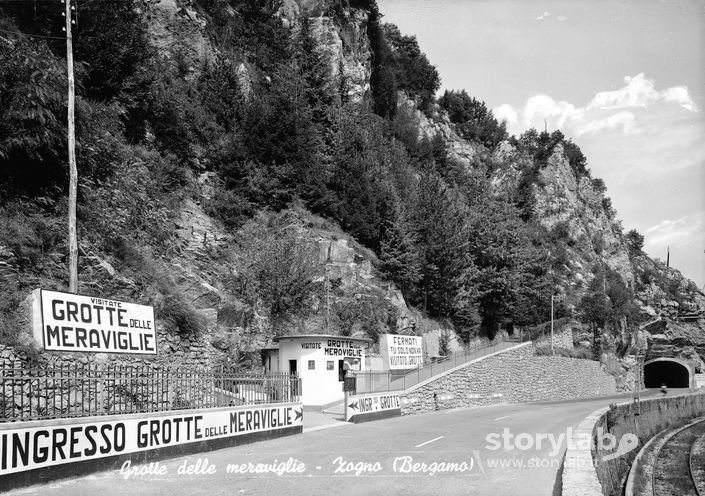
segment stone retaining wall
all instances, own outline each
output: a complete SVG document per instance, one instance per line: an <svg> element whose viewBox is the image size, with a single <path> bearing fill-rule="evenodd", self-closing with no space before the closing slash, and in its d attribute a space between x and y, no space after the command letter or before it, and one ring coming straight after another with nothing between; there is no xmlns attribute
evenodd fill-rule
<svg viewBox="0 0 705 496"><path fill-rule="evenodd" d="M562 479L562 495L567 496L602 496L621 495L631 464L643 445L659 432L676 423L683 422L705 414L705 393L647 399L641 402L639 415L635 415L637 409L631 401L601 409L594 412L584 420L574 432L574 435L591 439L590 446L578 445L568 447L565 458ZM636 435L639 441L637 448L629 451L622 455L608 460L603 458L614 453L614 449L605 450L597 442L597 435L600 428L603 433L607 432L616 437L617 443L628 433Z"/></svg>
<svg viewBox="0 0 705 496"><path fill-rule="evenodd" d="M402 411L404 415L442 409L493 404L549 400L560 400L614 394L616 390L615 378L603 371L599 363L589 360L547 356L535 356L533 343L524 343L464 364L408 389L402 396Z"/></svg>
<svg viewBox="0 0 705 496"><path fill-rule="evenodd" d="M554 347L569 349L574 349L573 329L568 326L563 328L554 330L553 343ZM551 342L550 333L536 341L536 346L550 346Z"/></svg>

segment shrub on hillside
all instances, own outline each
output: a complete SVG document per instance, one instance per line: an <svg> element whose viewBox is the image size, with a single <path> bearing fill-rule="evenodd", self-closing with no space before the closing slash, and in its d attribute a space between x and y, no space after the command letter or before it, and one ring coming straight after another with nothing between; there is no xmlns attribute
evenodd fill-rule
<svg viewBox="0 0 705 496"><path fill-rule="evenodd" d="M22 270L36 270L41 268L43 264L49 261L48 255L56 250L63 242L66 236L65 224L59 219L34 211L33 205L19 204L0 206L0 245L8 248L12 254L16 265Z"/></svg>
<svg viewBox="0 0 705 496"><path fill-rule="evenodd" d="M34 193L63 182L66 171L66 125L64 97L66 83L62 65L51 53L43 41L20 39L10 43L0 42L0 142L0 173L3 177L0 189L5 193Z"/></svg>
<svg viewBox="0 0 705 496"><path fill-rule="evenodd" d="M184 337L191 336L197 336L205 330L205 322L203 318L183 296L178 294L170 294L165 296L157 306L156 316L164 321L167 329L172 332Z"/></svg>
<svg viewBox="0 0 705 496"><path fill-rule="evenodd" d="M644 241L645 237L636 230L637 229L632 229L625 235L625 239L628 247L631 253L639 253L643 249Z"/></svg>
<svg viewBox="0 0 705 496"><path fill-rule="evenodd" d="M412 97L418 97L420 101L420 107L424 110L428 108L440 86L440 79L437 69L428 60L425 54L421 52L416 37L402 35L397 26L390 24L385 24L384 29L385 36L392 48L392 57L394 65L394 75L398 88L405 91Z"/></svg>
<svg viewBox="0 0 705 496"><path fill-rule="evenodd" d="M501 141L507 139L506 122L499 123L484 102L469 96L466 91L463 90L459 92L447 90L438 102L443 109L447 111L451 122L455 123L459 133L463 138L481 143L490 149L494 149Z"/></svg>
<svg viewBox="0 0 705 496"><path fill-rule="evenodd" d="M593 360L593 351L590 349L582 347L571 349L560 347L554 347L552 352L550 344L545 344L536 347L535 352L536 356L556 356L569 358Z"/></svg>
<svg viewBox="0 0 705 496"><path fill-rule="evenodd" d="M261 213L257 218L249 222L240 230L238 242L241 248L241 256L238 262L238 271L233 283L233 288L245 301L254 306L260 303L266 308L275 326L289 316L306 314L308 307L306 303L308 298L319 291L320 283L313 280L321 276L322 268L318 265L316 244L301 231L296 219L292 215L270 216Z"/></svg>

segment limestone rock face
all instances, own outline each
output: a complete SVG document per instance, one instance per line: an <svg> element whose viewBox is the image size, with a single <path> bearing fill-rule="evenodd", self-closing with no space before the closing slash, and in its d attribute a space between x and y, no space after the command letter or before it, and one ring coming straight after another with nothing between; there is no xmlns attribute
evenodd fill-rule
<svg viewBox="0 0 705 496"><path fill-rule="evenodd" d="M478 152L478 146L463 139L456 133L446 113L441 111L437 104L432 112L433 118L430 118L416 107L416 103L408 98L405 94L399 93L398 106L404 111L410 113L412 117L417 123L419 131L419 140L424 138L431 139L440 136L445 144L449 157L470 168L474 158Z"/></svg>
<svg viewBox="0 0 705 496"><path fill-rule="evenodd" d="M333 18L324 16L311 18L312 33L319 45L319 48L329 61L331 81L337 82L347 89L347 99L352 102L359 102L370 89L371 65L371 52L366 30L367 16L365 12L356 10L347 12L347 17L343 26L338 25Z"/></svg>
<svg viewBox="0 0 705 496"><path fill-rule="evenodd" d="M200 75L201 68L215 59L215 52L207 36L206 32L207 20L195 10L191 2L183 0L146 0L144 3L148 29L149 42L157 51L174 65L185 65L189 73L188 78L195 79Z"/></svg>
<svg viewBox="0 0 705 496"><path fill-rule="evenodd" d="M562 265L558 284L567 296L567 306L574 307L581 299L594 277L594 267L607 266L620 275L626 286L634 290L643 328L648 336L648 356L676 356L689 361L699 369L705 356L705 296L677 271L641 253L630 252L620 223L613 210L604 205L604 194L595 188L592 179L576 176L565 155L562 145L557 145L544 165L533 164L527 157L517 152L509 142L499 144L492 157L500 166L493 171L491 179L495 194L511 197L516 191L524 173L531 167L537 167L538 180L532 185L534 218L551 233L556 233L565 243L565 251L560 258ZM631 329L624 318L617 334L609 339L612 345L631 343Z"/></svg>
<svg viewBox="0 0 705 496"><path fill-rule="evenodd" d="M347 89L347 100L354 103L361 101L370 88L371 66L371 51L367 34L367 11L355 8L341 8L334 13L329 0L284 0L277 12L284 25L295 31L300 27L301 19L305 17L309 19L312 37L317 41L318 48L327 59L329 63L331 81Z"/></svg>
<svg viewBox="0 0 705 496"><path fill-rule="evenodd" d="M618 273L629 286L633 283L634 277L627 250L617 231L614 221L608 217L601 203L601 195L594 191L592 184L587 178L577 179L564 154L562 145L557 145L546 166L539 171L542 187L535 190L537 216L545 227L552 229L560 222L567 223L569 237L575 243L573 253L575 259L584 270L580 272L586 282L591 279L589 269L594 262L601 261Z"/></svg>
<svg viewBox="0 0 705 496"><path fill-rule="evenodd" d="M176 226L176 230L182 241L182 245L185 250L197 253L202 253L211 247L224 246L227 236L203 210L201 207L192 200L187 199L181 209L181 218Z"/></svg>
<svg viewBox="0 0 705 496"><path fill-rule="evenodd" d="M245 99L245 100L249 100L253 93L253 84L251 76L247 67L244 63L240 63L236 70L236 75L239 89Z"/></svg>
<svg viewBox="0 0 705 496"><path fill-rule="evenodd" d="M505 167L498 169L491 178L491 183L496 196L510 197L517 188L521 178L522 170L530 166L528 159L517 154L516 150L507 140L499 144L492 157L496 162L506 164Z"/></svg>

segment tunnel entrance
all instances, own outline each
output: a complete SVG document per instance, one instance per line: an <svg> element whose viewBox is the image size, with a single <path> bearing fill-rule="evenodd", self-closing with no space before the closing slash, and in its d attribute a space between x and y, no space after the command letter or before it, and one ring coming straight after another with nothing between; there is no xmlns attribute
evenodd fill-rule
<svg viewBox="0 0 705 496"><path fill-rule="evenodd" d="M661 387L664 383L669 388L686 388L690 387L690 371L688 367L678 361L667 359L663 359L644 364L644 384L646 388L656 388Z"/></svg>

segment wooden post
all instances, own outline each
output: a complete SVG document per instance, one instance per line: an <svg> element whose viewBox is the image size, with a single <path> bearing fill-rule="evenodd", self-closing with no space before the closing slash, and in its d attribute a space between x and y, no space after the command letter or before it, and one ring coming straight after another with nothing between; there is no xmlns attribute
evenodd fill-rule
<svg viewBox="0 0 705 496"><path fill-rule="evenodd" d="M554 355L554 297L552 294L551 299L551 337L550 335L551 343L551 355Z"/></svg>
<svg viewBox="0 0 705 496"><path fill-rule="evenodd" d="M65 0L66 33L67 53L68 93L68 154L70 179L68 205L69 251L69 293L77 293L78 289L78 253L76 219L77 184L77 171L75 151L75 129L74 114L75 100L74 74L72 44L72 34L71 30L72 24L71 0Z"/></svg>

